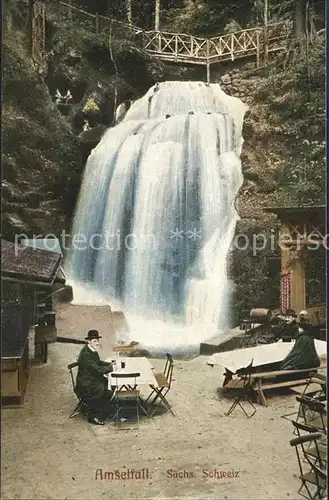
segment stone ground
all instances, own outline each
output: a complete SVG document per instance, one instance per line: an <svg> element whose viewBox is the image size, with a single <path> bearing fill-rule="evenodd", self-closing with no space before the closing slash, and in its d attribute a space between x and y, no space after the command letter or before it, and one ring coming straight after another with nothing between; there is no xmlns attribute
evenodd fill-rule
<svg viewBox="0 0 329 500"><path fill-rule="evenodd" d="M119 430L110 422L103 427L92 426L82 415L69 420L69 415L76 403L66 364L75 360L81 348L78 344L56 344L50 345L48 365L32 366L24 407L15 409L2 409L2 499L93 499L107 498L120 500L131 499L246 499L299 499L297 492L299 486L297 462L294 450L288 443L293 436L291 423L279 417L296 409L295 394L275 395L268 397L269 407L257 406L257 413L249 420L238 408L229 418L224 415L231 402L220 389L223 370L218 367L212 368L206 365L207 357L198 357L188 361L175 361L173 387L169 397L176 416L167 413L141 420L139 430ZM123 472L129 469L149 469L149 479L108 480L96 478L97 468L107 472L118 470ZM222 472L235 471L234 477L211 478L206 476L215 469ZM169 470L186 472L190 477L169 477ZM162 370L164 360L151 360L157 370ZM65 318L61 317L61 328L65 328ZM111 354L107 351L103 357Z"/></svg>

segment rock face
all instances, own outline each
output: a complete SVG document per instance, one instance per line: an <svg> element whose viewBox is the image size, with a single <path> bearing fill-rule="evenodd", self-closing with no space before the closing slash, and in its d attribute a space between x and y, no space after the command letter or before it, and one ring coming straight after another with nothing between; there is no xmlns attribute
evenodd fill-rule
<svg viewBox="0 0 329 500"><path fill-rule="evenodd" d="M31 237L35 234L44 234L58 232L68 226L72 211L70 211L71 180L80 173L78 141L67 122L61 115L52 100L47 87L30 60L18 32L13 29L4 34L3 76L4 86L3 126L3 151L2 155L3 173L2 191L4 212L2 233L4 238L13 239L14 234L23 232Z"/></svg>

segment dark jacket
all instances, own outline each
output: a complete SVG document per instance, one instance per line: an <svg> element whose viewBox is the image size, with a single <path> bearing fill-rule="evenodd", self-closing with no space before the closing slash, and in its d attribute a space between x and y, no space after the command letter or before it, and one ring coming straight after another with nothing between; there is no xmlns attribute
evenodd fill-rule
<svg viewBox="0 0 329 500"><path fill-rule="evenodd" d="M112 364L101 361L98 353L93 351L86 345L82 349L78 358L78 371L76 385L76 390L79 397L86 401L93 401L102 398L107 387L108 382L104 375L113 371Z"/></svg>
<svg viewBox="0 0 329 500"><path fill-rule="evenodd" d="M314 338L311 333L312 331L312 325L303 323L299 324L301 331L297 333L295 345L282 362L281 367L282 370L294 370L320 367L320 360L315 347Z"/></svg>

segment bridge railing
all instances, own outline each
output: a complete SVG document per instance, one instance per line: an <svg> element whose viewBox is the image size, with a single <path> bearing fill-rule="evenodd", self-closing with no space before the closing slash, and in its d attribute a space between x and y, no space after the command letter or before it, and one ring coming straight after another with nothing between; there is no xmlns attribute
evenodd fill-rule
<svg viewBox="0 0 329 500"><path fill-rule="evenodd" d="M130 24L112 19L101 15L89 13L60 0L59 4L63 10L63 19L72 19L85 28L97 33L107 34L114 33L116 37L131 40L146 51L155 54L159 57L165 59L184 62L194 62L200 64L207 64L221 60L233 59L254 54L259 55L264 49L264 30L260 26L208 39L182 33L147 31ZM268 51L273 52L282 48L292 33L291 24L287 21L268 25L267 33L268 43Z"/></svg>
<svg viewBox="0 0 329 500"><path fill-rule="evenodd" d="M144 30L133 25L123 22L98 14L93 14L61 1L57 3L62 9L63 14L60 18L64 21L71 20L75 23L86 29L95 33L108 34L112 31L115 32L116 36L127 39L134 39L137 32L140 35Z"/></svg>
<svg viewBox="0 0 329 500"><path fill-rule="evenodd" d="M184 57L206 60L208 56L207 39L191 36L192 35L164 32L158 32L150 31L148 32L144 32L144 37L145 43L144 47L147 51L163 55L174 56L179 58Z"/></svg>

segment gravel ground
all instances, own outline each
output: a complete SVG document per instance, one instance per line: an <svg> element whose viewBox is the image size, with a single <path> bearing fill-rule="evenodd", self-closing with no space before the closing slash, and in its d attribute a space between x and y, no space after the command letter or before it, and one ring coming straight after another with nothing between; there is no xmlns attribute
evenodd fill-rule
<svg viewBox="0 0 329 500"><path fill-rule="evenodd" d="M297 463L294 450L289 444L292 434L292 424L279 416L297 409L294 393L268 397L269 407L257 406L257 413L249 420L238 408L229 418L224 415L231 402L221 389L223 369L216 367L212 368L206 365L207 357L198 357L188 361L175 361L173 386L169 398L176 416L166 413L150 419L141 419L139 430L119 430L110 422L103 427L92 426L83 416L68 418L76 403L66 365L76 358L82 346L70 344L54 344L49 347L49 360L47 365L32 367L24 407L15 409L2 409L2 499L9 499L131 499L248 499L298 499ZM144 470L144 479L105 479L105 472L115 471L126 472L127 469ZM67 308L59 323L63 333L67 321L73 325L72 308ZM151 360L157 371L162 369L164 360ZM107 348L103 358L110 356ZM81 309L77 321L81 323ZM216 475L223 477L211 477L214 471ZM85 336L76 331L76 336Z"/></svg>

